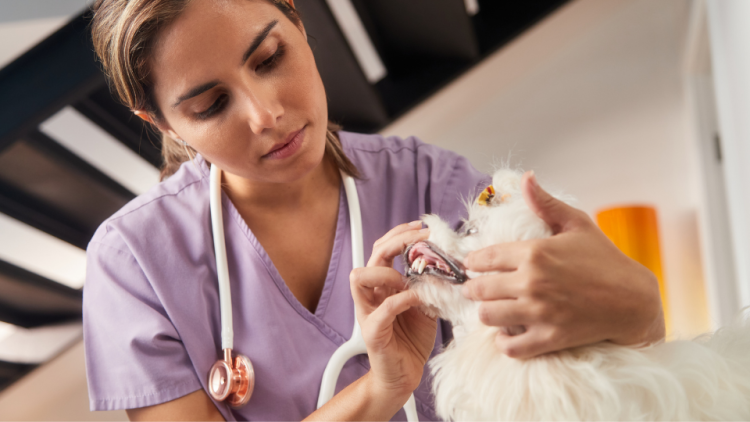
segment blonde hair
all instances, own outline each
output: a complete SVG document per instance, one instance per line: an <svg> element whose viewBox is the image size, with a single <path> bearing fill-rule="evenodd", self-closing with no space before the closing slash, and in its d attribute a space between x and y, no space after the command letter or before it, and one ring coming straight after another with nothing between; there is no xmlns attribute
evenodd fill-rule
<svg viewBox="0 0 750 422"><path fill-rule="evenodd" d="M144 110L156 121L163 120L163 116L155 101L148 66L152 46L159 30L175 20L184 10L191 0L96 0L93 6L94 16L91 24L93 45L109 83L110 88L123 104L133 110ZM197 152L191 148L163 134L161 147L163 160L161 175L162 180L175 173L182 163L191 159ZM358 169L345 155L337 132L342 128L330 121L327 128L325 154L330 159L334 161L341 171L353 177L360 177ZM292 22L299 28L302 24L298 12L284 0L265 0L275 6Z"/></svg>

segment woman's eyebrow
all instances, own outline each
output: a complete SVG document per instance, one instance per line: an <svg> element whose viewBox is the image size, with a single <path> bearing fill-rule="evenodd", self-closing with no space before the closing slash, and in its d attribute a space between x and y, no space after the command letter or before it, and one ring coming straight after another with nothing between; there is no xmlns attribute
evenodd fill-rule
<svg viewBox="0 0 750 422"><path fill-rule="evenodd" d="M260 45L268 35L273 28L278 22L278 20L274 20L265 26L263 31L256 36L253 40L249 47L244 54L241 61L240 65L244 64L252 54Z"/></svg>
<svg viewBox="0 0 750 422"><path fill-rule="evenodd" d="M270 32L278 22L278 20L273 20L254 38L249 47L244 54L242 60L241 65L245 63L247 60L266 38ZM176 108L181 102L199 95L219 84L219 81L212 81L190 89L187 93L180 96L172 106L172 108Z"/></svg>
<svg viewBox="0 0 750 422"><path fill-rule="evenodd" d="M179 97L176 102L172 106L172 108L176 108L181 102L199 95L208 90L218 85L220 81L212 81L193 88L186 93Z"/></svg>

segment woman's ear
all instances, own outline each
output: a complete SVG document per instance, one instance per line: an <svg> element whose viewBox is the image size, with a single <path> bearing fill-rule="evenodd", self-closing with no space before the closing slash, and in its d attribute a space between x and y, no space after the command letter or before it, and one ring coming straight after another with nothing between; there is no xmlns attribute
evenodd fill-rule
<svg viewBox="0 0 750 422"><path fill-rule="evenodd" d="M146 111L142 110L134 110L133 113L144 121L153 125L155 124L153 120L149 114Z"/></svg>
<svg viewBox="0 0 750 422"><path fill-rule="evenodd" d="M172 129L166 122L162 122L166 125L161 125L157 124L149 113L143 110L134 110L133 113L141 119L157 128L157 129L171 138L177 140L182 140Z"/></svg>

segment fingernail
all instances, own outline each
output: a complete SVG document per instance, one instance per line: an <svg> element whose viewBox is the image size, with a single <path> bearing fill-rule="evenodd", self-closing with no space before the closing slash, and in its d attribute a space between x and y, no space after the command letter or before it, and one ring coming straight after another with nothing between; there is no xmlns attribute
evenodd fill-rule
<svg viewBox="0 0 750 422"><path fill-rule="evenodd" d="M469 285L464 284L461 289L461 291L464 297L469 298L470 298L471 292L469 287L467 286Z"/></svg>
<svg viewBox="0 0 750 422"><path fill-rule="evenodd" d="M417 221L413 221L408 224L409 227L417 228L422 226L422 221L420 220L415 220Z"/></svg>
<svg viewBox="0 0 750 422"><path fill-rule="evenodd" d="M420 230L419 233L428 233L430 229L428 228L424 228Z"/></svg>
<svg viewBox="0 0 750 422"><path fill-rule="evenodd" d="M469 257L467 257L469 256L465 257L463 261L463 265L465 268L469 268Z"/></svg>
<svg viewBox="0 0 750 422"><path fill-rule="evenodd" d="M530 170L529 173L529 181L533 187L538 188L539 186L536 177L535 172L532 170Z"/></svg>

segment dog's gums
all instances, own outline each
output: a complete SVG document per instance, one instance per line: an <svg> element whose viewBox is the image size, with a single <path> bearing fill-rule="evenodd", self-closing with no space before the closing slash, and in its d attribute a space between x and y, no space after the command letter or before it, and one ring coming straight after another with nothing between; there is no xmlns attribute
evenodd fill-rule
<svg viewBox="0 0 750 422"><path fill-rule="evenodd" d="M419 242L408 247L404 253L405 262L408 264L407 275L410 276L430 275L443 278L452 283L459 284L464 283L468 278L464 270L463 264L447 255L433 244L430 242Z"/></svg>

